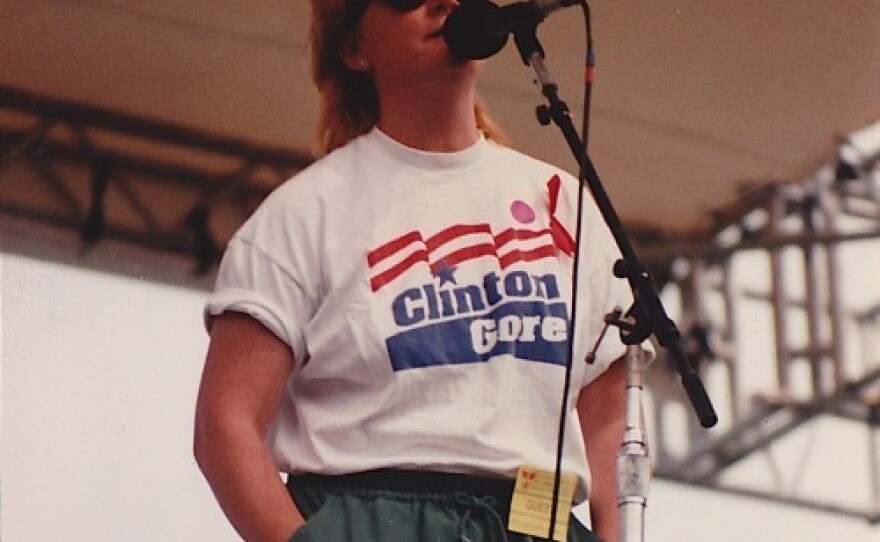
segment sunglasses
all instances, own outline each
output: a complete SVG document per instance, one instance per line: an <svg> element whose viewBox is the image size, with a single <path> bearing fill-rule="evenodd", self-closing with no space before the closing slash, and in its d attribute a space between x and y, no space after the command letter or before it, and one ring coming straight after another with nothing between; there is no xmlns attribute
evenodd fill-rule
<svg viewBox="0 0 880 542"><path fill-rule="evenodd" d="M425 4L426 0L379 0L385 5L399 12L403 13L414 10ZM356 24L362 17L367 8L374 0L354 0L350 5L348 16L348 22L352 25Z"/></svg>

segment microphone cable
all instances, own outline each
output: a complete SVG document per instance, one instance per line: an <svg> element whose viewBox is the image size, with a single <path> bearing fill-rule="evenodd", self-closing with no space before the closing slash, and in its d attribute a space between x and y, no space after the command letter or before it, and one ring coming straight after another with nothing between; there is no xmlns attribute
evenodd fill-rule
<svg viewBox="0 0 880 542"><path fill-rule="evenodd" d="M577 317L577 305L584 201L586 191L583 168L578 173L578 191L576 221L575 248L572 265L571 306L571 314L562 401L560 412L550 512L550 522L548 539L552 541L555 537L556 523L561 487L562 463L564 452L572 367L574 362L574 334ZM596 58L593 43L591 10L587 0L581 0L580 4L584 13L586 40L586 49L584 73L584 89L581 139L585 155L587 153L589 132L591 98L595 72Z"/></svg>
<svg viewBox="0 0 880 542"><path fill-rule="evenodd" d="M584 20L586 36L587 49L585 61L584 80L584 90L582 120L582 139L585 152L588 148L592 91L596 66L596 57L593 40L591 9L587 0L581 0L581 6L584 13Z"/></svg>

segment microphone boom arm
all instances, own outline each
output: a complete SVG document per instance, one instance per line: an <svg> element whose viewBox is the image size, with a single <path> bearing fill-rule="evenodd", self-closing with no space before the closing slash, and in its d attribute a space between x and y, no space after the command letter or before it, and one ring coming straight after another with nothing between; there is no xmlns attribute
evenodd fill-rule
<svg viewBox="0 0 880 542"><path fill-rule="evenodd" d="M626 344L638 344L654 333L660 345L667 349L682 380L683 385L702 427L713 427L717 422L717 416L701 381L687 359L680 342L680 334L674 322L668 317L653 283L650 275L638 259L632 244L602 184L597 171L584 148L575 127L567 104L559 97L558 88L544 62L544 51L537 39L537 23L513 30L514 39L523 62L535 71L536 81L548 102L549 117L560 129L580 168L579 179L590 191L622 255L622 259L615 265L615 276L628 279L636 302L628 314L636 321L628 330L622 330L621 336Z"/></svg>

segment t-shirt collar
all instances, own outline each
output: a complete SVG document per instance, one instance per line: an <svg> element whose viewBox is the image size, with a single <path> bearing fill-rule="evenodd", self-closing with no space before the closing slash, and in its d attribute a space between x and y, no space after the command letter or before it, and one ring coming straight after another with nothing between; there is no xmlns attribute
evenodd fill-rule
<svg viewBox="0 0 880 542"><path fill-rule="evenodd" d="M413 167L435 170L454 170L468 167L478 162L483 156L487 149L487 141L481 132L479 139L472 145L460 151L448 152L431 152L410 147L403 144L384 133L377 126L363 137L369 145L377 147L380 151L385 153L395 160Z"/></svg>

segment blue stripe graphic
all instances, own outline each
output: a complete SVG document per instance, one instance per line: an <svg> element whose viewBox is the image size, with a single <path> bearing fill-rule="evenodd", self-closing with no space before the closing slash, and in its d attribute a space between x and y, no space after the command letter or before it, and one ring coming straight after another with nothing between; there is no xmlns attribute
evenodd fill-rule
<svg viewBox="0 0 880 542"><path fill-rule="evenodd" d="M567 350L567 330L569 325L566 305L562 302L549 304L535 301L531 302L511 302L498 306L490 312L437 323L402 332L387 339L386 343L393 369L398 371L444 365L479 363L485 362L498 355L509 354L523 360L564 366Z"/></svg>

